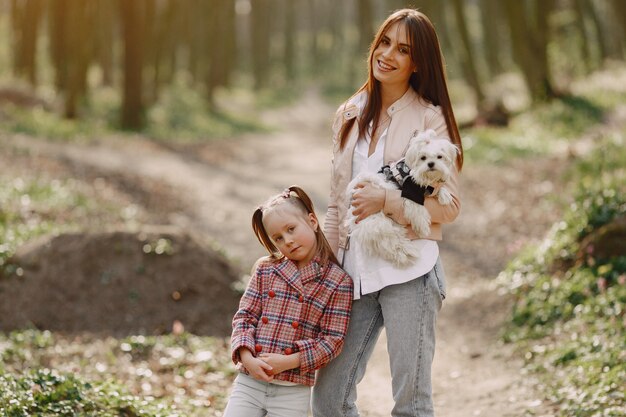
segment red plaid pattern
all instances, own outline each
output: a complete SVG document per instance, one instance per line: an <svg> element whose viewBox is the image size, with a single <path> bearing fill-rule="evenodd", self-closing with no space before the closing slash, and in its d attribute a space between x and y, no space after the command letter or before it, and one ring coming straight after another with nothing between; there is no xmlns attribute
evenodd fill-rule
<svg viewBox="0 0 626 417"><path fill-rule="evenodd" d="M300 351L300 368L288 370L274 376L275 380L281 380L312 386L315 380L315 370L321 368L341 352L348 325L353 293L352 279L336 264L329 262L325 265L320 264L319 258L315 258L300 271L290 259L275 263L268 261L259 263L240 302L239 309L232 320L233 331L231 339L232 359L235 364L239 362L238 350L242 347L246 347L255 355L261 352L268 353L285 353L291 351Z"/></svg>

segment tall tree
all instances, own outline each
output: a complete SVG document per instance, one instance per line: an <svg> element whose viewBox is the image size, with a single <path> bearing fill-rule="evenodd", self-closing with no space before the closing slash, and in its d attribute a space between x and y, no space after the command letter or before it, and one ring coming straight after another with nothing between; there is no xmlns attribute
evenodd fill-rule
<svg viewBox="0 0 626 417"><path fill-rule="evenodd" d="M102 72L102 84L106 86L112 86L114 81L114 47L116 38L115 35L115 23L117 16L115 13L115 7L111 7L110 0L96 0L96 6L97 11L95 15L95 58Z"/></svg>
<svg viewBox="0 0 626 417"><path fill-rule="evenodd" d="M144 32L143 27L143 2L136 1L119 0L123 39L124 50L123 69L123 91L121 121L121 126L126 129L139 130L143 125L143 79L142 75L143 65L143 36Z"/></svg>
<svg viewBox="0 0 626 417"><path fill-rule="evenodd" d="M57 0L50 4L49 17L49 28L50 50L51 60L54 67L54 82L56 89L60 92L64 91L67 85L68 68L69 64L68 59L68 40L66 35L68 15L64 11L69 9L70 4L70 0Z"/></svg>
<svg viewBox="0 0 626 417"><path fill-rule="evenodd" d="M285 11L284 18L285 22L284 39L284 53L285 75L287 80L291 81L296 78L295 59L295 41L296 29L295 18L296 20L295 4L293 0L284 0L283 6Z"/></svg>
<svg viewBox="0 0 626 417"><path fill-rule="evenodd" d="M502 61L501 52L504 48L503 47L501 21L499 6L499 0L481 0L480 5L482 29L483 31L484 52L490 77L496 76L504 71Z"/></svg>
<svg viewBox="0 0 626 417"><path fill-rule="evenodd" d="M584 70L587 74L595 66L592 61L592 55L587 28L585 14L580 0L572 0L572 7L575 14L576 23L576 27L579 33L582 62Z"/></svg>
<svg viewBox="0 0 626 417"><path fill-rule="evenodd" d="M235 61L236 43L234 3L232 0L213 0L211 7L209 30L207 34L208 38L207 46L208 64L208 70L206 74L206 93L209 104L213 106L213 95L216 88L220 86L224 86L228 85ZM269 63L269 39L267 39L267 44L263 46L267 48L262 56L255 57L255 65L262 67L258 73L257 86L259 88L263 87L267 81L267 75ZM264 36L268 37L267 32Z"/></svg>
<svg viewBox="0 0 626 417"><path fill-rule="evenodd" d="M462 46L459 50L460 62L466 80L471 87L475 94L477 107L481 110L484 106L485 96L481 82L479 78L478 73L475 55L467 26L463 2L460 0L453 0L452 5L454 12L456 25Z"/></svg>
<svg viewBox="0 0 626 417"><path fill-rule="evenodd" d="M522 72L527 87L531 97L534 102L546 101L556 96L551 80L547 54L548 32L548 17L554 5L554 0L533 0L529 2L521 2L517 0L506 0L504 4L508 22L511 32L511 39L514 59Z"/></svg>
<svg viewBox="0 0 626 417"><path fill-rule="evenodd" d="M374 37L373 18L373 13L371 0L357 0L357 11L359 34L359 52L364 56L365 56Z"/></svg>
<svg viewBox="0 0 626 417"><path fill-rule="evenodd" d="M71 52L66 58L68 62L65 68L67 72L65 91L65 105L64 114L66 118L78 118L78 112L79 102L87 94L87 74L90 62L93 56L93 42L94 36L93 31L96 8L95 10L96 3L79 0L71 0L69 10L66 10L68 17L65 34L67 44Z"/></svg>
<svg viewBox="0 0 626 417"><path fill-rule="evenodd" d="M271 5L270 0L255 0L251 2L251 19L252 29L251 33L252 39L251 46L252 44L252 61L254 81L254 86L257 90L267 87L269 83L270 65L270 39Z"/></svg>
<svg viewBox="0 0 626 417"><path fill-rule="evenodd" d="M42 0L11 0L11 16L13 33L14 71L16 75L23 76L33 85L37 85L36 53L39 27L44 8L44 4Z"/></svg>

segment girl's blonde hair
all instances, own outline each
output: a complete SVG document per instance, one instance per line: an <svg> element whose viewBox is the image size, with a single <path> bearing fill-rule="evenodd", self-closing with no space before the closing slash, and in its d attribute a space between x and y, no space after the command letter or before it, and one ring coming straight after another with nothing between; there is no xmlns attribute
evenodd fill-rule
<svg viewBox="0 0 626 417"><path fill-rule="evenodd" d="M252 217L252 227L255 234L261 244L266 248L269 253L271 260L276 261L284 259L284 256L273 243L266 230L263 224L263 213L268 210L283 204L287 204L301 213L304 218L311 214L317 219L314 210L313 204L311 200L304 190L294 184L281 193L274 196L269 199L255 210ZM322 231L318 220L318 227L315 231L316 239L317 253L320 257L323 265L330 261L338 265L338 260L334 254L331 247Z"/></svg>

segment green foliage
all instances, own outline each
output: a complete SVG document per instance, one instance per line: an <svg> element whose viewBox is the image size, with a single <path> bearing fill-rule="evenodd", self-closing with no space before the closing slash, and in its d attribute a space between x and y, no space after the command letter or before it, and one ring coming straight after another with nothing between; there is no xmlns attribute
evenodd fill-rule
<svg viewBox="0 0 626 417"><path fill-rule="evenodd" d="M205 98L197 91L190 88L184 82L178 81L165 92L157 103L149 109L147 115L148 121L145 133L156 139L169 142L196 142L214 138L224 138L247 132L260 131L267 131L266 127L252 118L243 116L239 111L225 111L211 110L207 104Z"/></svg>
<svg viewBox="0 0 626 417"><path fill-rule="evenodd" d="M40 368L29 372L24 376L17 376L6 373L0 373L0 413L5 416L18 417L34 415L43 416L97 416L115 417L120 416L155 417L176 415L172 409L154 400L146 400L130 395L120 386L111 382L99 383L89 383L72 374L61 374L46 368Z"/></svg>
<svg viewBox="0 0 626 417"><path fill-rule="evenodd" d="M512 117L507 128L484 126L469 129L462 133L468 163L485 161L495 163L502 162L514 158L524 158L545 155L549 155L568 147L572 142L598 129L620 104L626 102L626 90L617 87L626 76L622 67L618 67L596 72L590 76L578 80L571 85L571 94L531 108ZM613 162L625 164L614 157ZM588 159L590 164L599 162Z"/></svg>
<svg viewBox="0 0 626 417"><path fill-rule="evenodd" d="M464 144L468 161L476 161L502 162L512 158L545 155L552 153L601 123L607 110L590 98L575 96L568 96L536 107L513 118L508 128L502 128L485 126L475 128L463 133Z"/></svg>
<svg viewBox="0 0 626 417"><path fill-rule="evenodd" d="M155 336L134 335L121 339L66 336L38 330L19 330L6 335L0 332L0 415L5 416L149 416L216 416L225 404L227 388L231 383L234 374L227 342L222 339L187 334Z"/></svg>
<svg viewBox="0 0 626 417"><path fill-rule="evenodd" d="M0 127L6 131L44 138L51 140L60 140L64 141L73 140L79 140L89 135L98 134L87 121L81 121L64 119L57 114L41 108L24 109L8 105L3 108L7 116L0 121Z"/></svg>
<svg viewBox="0 0 626 417"><path fill-rule="evenodd" d="M96 224L98 220L104 223L112 216L111 212L119 211L119 208L93 198L89 195L94 191L86 189L82 183L74 180L55 180L27 178L8 178L0 177L0 271L20 274L20 268L16 265L9 265L9 260L19 246L28 241L42 235L76 230L79 224L85 222Z"/></svg>
<svg viewBox="0 0 626 417"><path fill-rule="evenodd" d="M626 153L621 135L602 139L587 157L575 164L569 175L576 189L575 198L561 221L554 226L544 241L536 247L527 249L515 259L499 277L499 281L509 289L516 298L511 324L504 334L504 340L517 342L526 352L527 366L541 377L549 399L559 406L560 416L622 416L626 411L623 383L626 378L626 338L624 334L626 295L626 254L608 259L598 259L591 248L582 254L581 240L598 228L626 214Z"/></svg>
<svg viewBox="0 0 626 417"><path fill-rule="evenodd" d="M243 113L238 109L224 110L210 109L205 98L198 91L191 88L183 81L179 81L163 91L160 100L147 109L147 125L142 133L162 141L171 142L197 142L217 138L229 137L248 132L265 132L269 129L257 120L253 112ZM66 119L57 112L40 107L22 108L5 104L2 109L3 116L0 120L0 129L10 132L59 141L90 141L100 137L118 132L121 105L119 93L110 88L96 88L90 94L89 99L85 101L79 118L74 120ZM294 93L286 90L275 93L266 93L260 96L259 101L264 107L271 103L275 106L288 100L293 100Z"/></svg>

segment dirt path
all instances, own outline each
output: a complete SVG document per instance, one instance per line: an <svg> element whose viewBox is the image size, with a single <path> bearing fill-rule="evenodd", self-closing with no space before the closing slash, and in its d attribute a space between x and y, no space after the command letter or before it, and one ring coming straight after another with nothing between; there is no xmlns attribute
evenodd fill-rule
<svg viewBox="0 0 626 417"><path fill-rule="evenodd" d="M521 366L508 347L498 343L498 332L509 310L509 302L492 287L493 279L522 244L541 237L558 215L545 197L555 189L558 161L537 159L498 166L466 165L462 175L462 216L445 231L446 240L440 245L448 279L449 294L439 318L437 348L433 374L435 402L438 415L450 417L485 416L494 417L521 416L526 408L534 408L534 416L548 415L528 377L520 372ZM83 170L128 178L145 177L162 182L175 189L184 209L169 214L169 222L213 236L226 251L246 269L263 253L250 230L250 218L253 208L269 196L292 184L299 184L311 194L321 215L327 203L330 161L329 128L333 111L312 91L301 102L286 109L264 113L263 118L268 125L283 126L280 130L268 135L248 135L237 139L219 141L200 146L173 148L153 143L141 137L131 139L109 138L100 144L84 145L60 145L24 137L0 138L1 146L12 146L65 160L79 172ZM389 416L393 404L384 334L376 348L364 381L359 387L359 402L364 416L378 417Z"/></svg>

